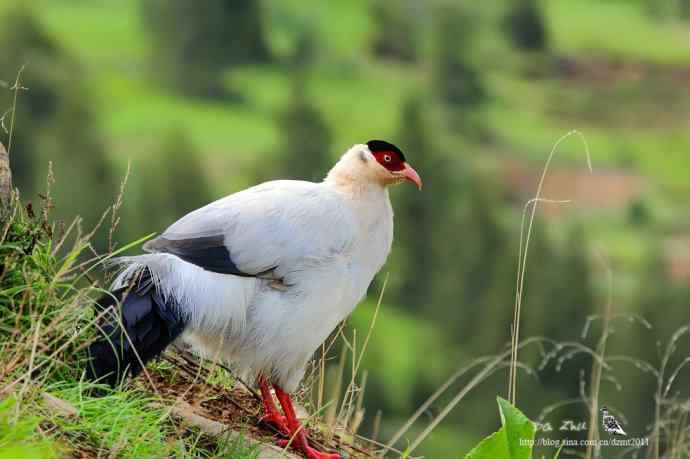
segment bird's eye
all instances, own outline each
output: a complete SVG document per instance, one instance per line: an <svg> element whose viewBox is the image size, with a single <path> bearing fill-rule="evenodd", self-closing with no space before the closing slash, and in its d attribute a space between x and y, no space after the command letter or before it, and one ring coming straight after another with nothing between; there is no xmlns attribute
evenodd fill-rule
<svg viewBox="0 0 690 459"><path fill-rule="evenodd" d="M392 161L392 157L389 155L384 155L384 161L388 163Z"/></svg>

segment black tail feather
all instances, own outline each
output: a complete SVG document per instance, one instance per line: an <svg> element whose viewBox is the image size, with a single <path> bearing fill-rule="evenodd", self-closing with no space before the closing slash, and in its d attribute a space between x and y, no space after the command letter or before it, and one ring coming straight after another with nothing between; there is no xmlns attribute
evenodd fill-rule
<svg viewBox="0 0 690 459"><path fill-rule="evenodd" d="M110 320L102 325L103 337L88 348L91 360L87 373L89 379L107 383L114 387L127 375L135 376L141 372L146 363L157 356L183 332L186 323L172 299L165 300L156 288L148 270L143 270L132 282L130 286L115 291L99 300L97 307L102 311L113 306L120 320L110 315Z"/></svg>

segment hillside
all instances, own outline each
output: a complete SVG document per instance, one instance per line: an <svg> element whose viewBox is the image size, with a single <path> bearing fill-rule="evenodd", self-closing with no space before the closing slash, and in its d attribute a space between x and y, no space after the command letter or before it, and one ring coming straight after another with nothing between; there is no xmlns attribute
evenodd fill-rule
<svg viewBox="0 0 690 459"><path fill-rule="evenodd" d="M545 67L539 79L526 73L531 63L517 59L497 63L491 58L508 46L494 37L481 40L475 52L490 73L492 91L498 96L489 111L492 128L498 131L500 149L509 148L529 159L541 161L557 138L574 127L584 131L599 166L616 166L628 162L666 186L686 186L682 171L690 170L690 160L683 154L690 141L686 136L689 107L686 58L690 32L682 23L659 29L644 13L640 2L613 1L604 3L590 0L573 11L566 0L549 1L546 13L554 43L553 55L583 63L562 75ZM243 69L228 76L228 84L245 100L242 105L207 103L179 98L148 80L149 37L139 19L136 0L123 0L116 5L102 0L85 4L61 0L44 2L37 10L43 22L60 42L78 58L91 78L88 88L100 103L98 116L118 158L139 157L167 127L184 125L204 153L225 152L230 165L242 157L269 153L279 145L273 116L287 100L289 79L278 69L270 66ZM403 94L426 77L424 72L394 63L369 60L366 42L372 31L363 2L335 1L327 7L315 2L273 2L266 2L268 21L288 11L297 18L308 18L316 23L320 53L325 61L311 75L308 91L323 111L334 133L334 155L356 137L368 133L386 136L393 135ZM293 32L280 23L268 28L273 47L280 50L289 47ZM665 93L648 93L637 89L653 82L656 74L670 81ZM373 99L388 112L385 116L370 117L358 102ZM565 146L562 160L581 161L580 145ZM660 125L659 112L669 115L668 103L672 103L675 123ZM609 83L620 78L630 81L629 88L620 89ZM606 17L616 17L615 28L598 26ZM643 153L650 150L667 150L662 157L651 158ZM635 40L617 40L623 32ZM109 100L127 100L128 104L110 104ZM497 14L487 6L486 16ZM566 93L560 84L563 77L566 81ZM626 70L626 62L638 67ZM679 46L662 46L671 41ZM668 130L676 134L669 139Z"/></svg>
<svg viewBox="0 0 690 459"><path fill-rule="evenodd" d="M480 162L501 162L504 155L525 160L538 167L558 137L576 127L586 136L596 168L619 168L650 177L652 189L650 205L665 210L658 213L661 228L678 226L666 217L676 209L678 196L688 192L690 98L686 43L690 34L686 25L673 23L659 29L645 13L641 2L589 1L572 10L567 0L549 1L545 11L553 37L552 62L541 62L518 56L497 62L492 56L506 54L507 44L487 32L473 52L486 71L493 100L485 112L494 140L486 144L470 144L453 137L445 138L446 148ZM276 66L249 66L231 72L225 82L244 103L224 104L183 98L162 88L149 78L150 39L139 18L137 0L123 0L116 5L102 1L85 4L59 0L45 2L37 9L44 24L68 50L77 56L89 78L87 90L95 96L98 118L115 159L122 164L132 158L135 174L140 160L151 155L151 146L171 128L187 131L202 156L213 159L205 171L220 194L247 184L243 171L228 182L226 171L242 171L258 157L274 154L281 142L274 117L287 102L291 78ZM332 158L355 139L394 136L404 95L427 79L426 70L393 62L374 61L368 57L367 42L373 31L363 2L330 2L328 7L315 2L273 2L265 3L270 43L278 52L294 46L295 31L276 19L290 14L296 23L314 22L320 63L309 73L307 91L325 117L334 137L329 151ZM584 165L582 143L574 139L562 145L555 162L572 165ZM361 102L374 99L385 115L371 117ZM486 21L498 23L498 8L485 7ZM614 217L609 223L614 232L625 231L625 223ZM606 17L616 17L615 28L598 26ZM635 40L615 39L622 32ZM604 245L611 241L607 234L600 234ZM619 256L630 258L623 247ZM631 234L624 238L639 238L643 235ZM679 46L662 46L671 41ZM110 100L128 101L121 105Z"/></svg>
<svg viewBox="0 0 690 459"><path fill-rule="evenodd" d="M602 319L610 303L619 319L606 350L617 359L607 369L600 399L624 412L630 435L649 436L660 415L654 408L658 381L629 362L660 364L659 346L688 324L687 306L690 301L690 214L686 211L690 188L690 18L687 0L535 0L479 2L360 0L208 0L209 8L177 9L185 0L9 0L0 4L0 138L8 144L11 114L15 116L12 160L24 209L29 202L38 216L48 185L52 198L51 223L60 235L79 214L85 228L92 228L114 201L120 218L107 215L91 242L96 253L140 253L140 242L195 208L248 186L276 178L318 180L349 145L381 138L397 144L425 180L422 194L400 188L390 191L395 214L395 241L388 262L322 362L328 382L304 400L308 412L328 411L330 399L356 401L358 416L340 407L324 414L327 433L334 419L355 423L359 434L384 443L395 437L400 450L414 443L414 453L436 459L448 451L466 452L496 427L495 395L506 396L507 370L496 371L451 411L445 408L475 375L470 370L456 381L452 376L502 352L512 337L516 286L531 201L547 163L542 199L535 216L526 265L521 337L581 344L594 353L541 363L545 349L525 352L518 406L532 419L589 419L589 406L581 390L591 382ZM251 31L214 22L216 12L229 24L245 8L254 12ZM160 448L168 448L179 424L167 418L156 432ZM257 45L256 55L228 61L244 41ZM99 286L107 285L108 270L94 264L88 277ZM235 384L224 374L206 388L215 398L219 388ZM354 376L355 351L370 332L371 338ZM223 454L205 435L201 455ZM213 84L196 93L203 71L212 75ZM515 22L521 7L528 7L528 23ZM447 391L427 407L429 397L448 383ZM165 364L152 370L157 378L172 370ZM363 387L356 397L344 380ZM688 375L680 370L676 385L686 384ZM197 437L184 435L184 449ZM22 89L12 90L19 72ZM153 393L137 385L145 399ZM427 437L426 427L441 419Z"/></svg>

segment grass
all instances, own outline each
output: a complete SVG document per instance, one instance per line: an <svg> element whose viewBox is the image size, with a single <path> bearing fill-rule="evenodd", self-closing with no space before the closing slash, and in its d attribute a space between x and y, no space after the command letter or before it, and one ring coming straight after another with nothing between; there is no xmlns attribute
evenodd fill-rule
<svg viewBox="0 0 690 459"><path fill-rule="evenodd" d="M89 385L77 385L63 382L46 387L48 392L70 403L78 411L80 420L78 423L59 417L47 418L53 421L61 433L72 440L72 445L87 450L96 446L99 451L105 451L115 455L127 453L135 457L158 457L163 453L177 447L175 443L170 444L167 439L175 433L164 409L153 407L155 399L151 395L134 390L111 390L101 389L107 392L99 397L92 397Z"/></svg>
<svg viewBox="0 0 690 459"><path fill-rule="evenodd" d="M112 456L202 458L211 457L256 458L257 446L249 446L241 435L229 441L202 433L171 415L170 401L145 384L126 384L113 389L84 381L84 370L87 361L85 347L99 334L94 325L97 320L91 303L103 292L87 273L101 264L102 257L92 257L88 234L81 234L77 223L63 234L47 218L47 214L22 207L15 200L13 213L3 225L0 241L0 255L3 262L0 280L0 395L0 457L59 457L74 452L90 457ZM210 374L208 380L199 380L199 387L229 387L228 375ZM166 366L157 365L150 368L153 373Z"/></svg>
<svg viewBox="0 0 690 459"><path fill-rule="evenodd" d="M610 341L614 331L613 324L622 321L641 325L649 329L651 325L643 318L627 313L616 313L614 306L614 273L605 255L598 254L600 263L605 271L607 297L599 314L588 317L581 337L582 341L589 339L593 322L601 322L601 331L591 347L581 342L553 343L553 350L545 355L538 368L543 369L550 360L556 360L556 370L560 371L564 364L582 354L592 359L588 382L584 380L584 371L581 370L580 397L572 402L584 405L588 420L586 459L601 457L601 448L592 446L599 438L600 398L604 381L614 384L620 392L624 386L617 378L612 364L617 361L631 364L644 373L652 374L656 381L656 391L653 395L654 405L654 418L652 426L648 430L651 446L648 450L649 457L660 459L662 450L661 445L681 457L686 453L690 435L690 431L687 427L687 413L688 399L679 392L672 394L672 389L678 377L690 362L690 357L680 355L680 361L673 359L682 338L690 333L690 326L685 325L677 329L663 350L659 342L659 365L628 355L610 355ZM520 326L525 276L533 225L538 207L542 201L541 190L553 158L563 140L578 134L583 145L588 167L592 171L592 161L586 138L576 131L572 131L556 141L546 161L534 199L526 203L520 237L514 316L511 326L510 367L508 394L513 405L517 404L518 370L520 366L519 355L521 351Z"/></svg>
<svg viewBox="0 0 690 459"><path fill-rule="evenodd" d="M312 28L321 39L318 46L321 51L330 55L331 59L343 62L358 60L360 56L366 52L368 35L373 31L368 14L366 0L337 0L326 3L316 0L269 0L265 4L269 21L269 40L274 48L286 47L283 41L293 41L299 33L307 27ZM288 17L288 21L283 20ZM333 33L335 31L343 33Z"/></svg>
<svg viewBox="0 0 690 459"><path fill-rule="evenodd" d="M79 406L80 422L72 426L59 422L55 423L64 438L85 436L92 441L102 442L112 448L121 436L123 428L156 430L158 423L151 423L154 412L142 410L143 401L129 400L130 394L120 393L88 401L83 397L90 388L79 381L84 367L84 347L95 335L93 316L90 305L98 291L95 285L85 280L79 282L84 265L76 260L88 253L87 237L81 236L76 225L62 238L55 235L58 230L49 223L44 214L34 215L33 210L23 208L15 203L14 213L3 226L3 235L0 244L3 262L2 276L0 280L0 307L2 311L2 322L0 326L0 346L3 350L0 365L0 383L3 395L14 394L16 405L13 424L19 426L43 411L41 394L47 391ZM141 445L130 444L124 445L137 451L150 445L155 448L154 436ZM65 248L66 241L74 235L72 248ZM108 409L114 409L118 416L110 417L106 416ZM41 423L48 422L51 417L41 418Z"/></svg>
<svg viewBox="0 0 690 459"><path fill-rule="evenodd" d="M548 156L538 184L534 198L527 203L524 209L520 237L516 286L516 295L514 309L514 317L511 326L511 334L512 338L511 347L511 368L509 382L509 399L514 405L517 399L517 382L518 354L520 339L520 332L521 310L524 294L526 269L533 227L537 210L544 199L542 195L542 189L552 161L561 143L569 137L578 136L583 144L587 166L592 172L592 162L588 145L584 136L576 131L572 131L557 140Z"/></svg>
<svg viewBox="0 0 690 459"><path fill-rule="evenodd" d="M450 355L442 356L436 354L433 350L447 348L430 324L420 322L414 317L383 303L371 346L364 357L364 368L375 369L386 376L387 382L385 389L381 395L384 399L380 402L399 412L410 412L414 407L409 404L414 390L410 379L404 376L408 374L421 373L425 375L429 385L443 377L444 362L446 358L453 358L453 352L449 350ZM350 320L350 327L359 330L366 330L374 312L374 305L369 301L358 306ZM429 357L421 363L416 357L420 351ZM398 349L395 353L388 352L387 349ZM402 335L405 339L401 340Z"/></svg>
<svg viewBox="0 0 690 459"><path fill-rule="evenodd" d="M599 412L605 383L612 384L620 391L624 386L613 366L622 363L631 364L642 372L653 375L656 381L656 392L650 395L654 402L655 411L653 424L644 432L635 432L639 437L647 433L651 445L647 450L650 457L659 458L663 450L672 451L680 457L687 452L690 433L687 420L688 404L687 395L672 391L682 372L690 362L690 357L673 358L684 336L690 334L690 326L683 326L676 331L663 350L659 344L660 358L658 365L629 355L611 353L610 348L615 326L625 323L639 324L647 328L652 326L642 318L628 313L617 313L614 308L614 275L608 260L600 255L600 260L606 272L606 290L608 294L601 314L588 317L580 341L558 342L546 338L534 337L521 340L519 331L523 294L525 286L524 275L527 265L533 225L538 207L546 204L541 195L542 186L552 161L561 143L570 136L579 135L585 154L588 167L592 170L592 161L585 138L574 130L559 139L552 148L540 178L535 198L526 204L523 219L516 286L516 299L511 329L512 341L505 353L478 359L453 374L412 416L392 437L388 446L396 445L409 431L417 435L405 449L406 454L412 454L435 430L449 413L473 391L486 382L490 375L509 369L508 394L514 406L517 402L518 386L518 370L522 369L532 373L528 363L520 359L530 345L541 347L540 362L534 367L541 371L552 363L557 372L577 356L585 356L592 361L587 378L583 368L580 374L580 397L574 400L557 403L559 407L572 404L581 405L589 427L586 438L591 442L599 440ZM413 428L424 413L434 406L443 394L451 391L457 380L469 378L459 389L455 389L456 395L439 407L440 411L421 432ZM494 457L495 453L477 454L487 448L486 443L497 441L492 435L467 457ZM601 449L590 446L585 449L587 458L601 457ZM592 333L594 323L602 323L599 335ZM620 419L625 419L620 411L613 407ZM533 457L531 452L520 457Z"/></svg>
<svg viewBox="0 0 690 459"><path fill-rule="evenodd" d="M668 64L686 63L690 48L690 30L685 24L656 21L645 12L645 1L629 0L588 0L580 1L575 4L567 0L553 0L545 3L548 18L557 50L567 55L589 55L622 59L653 61Z"/></svg>
<svg viewBox="0 0 690 459"><path fill-rule="evenodd" d="M277 144L277 132L268 115L250 106L207 102L179 97L142 79L119 75L106 75L100 82L95 95L103 110L99 113L106 136L119 152L118 159L123 160L145 154L145 148L172 128L182 129L189 134L190 138L204 155L232 164L232 156L248 157L258 152L271 152ZM112 100L125 100L129 102L124 105L112 104Z"/></svg>
<svg viewBox="0 0 690 459"><path fill-rule="evenodd" d="M42 0L36 3L36 10L40 15L42 22L64 47L77 55L82 62L91 70L103 69L114 68L130 73L134 66L141 66L150 52L145 37L145 28L138 19L138 0L119 0L115 3L102 0L85 3L78 3L67 1L58 1ZM98 30L99 34L94 34L93 30ZM105 48L109 52L103 52Z"/></svg>
<svg viewBox="0 0 690 459"><path fill-rule="evenodd" d="M0 458L5 459L11 459L20 457L30 459L43 459L56 457L58 451L54 442L39 436L38 431L40 422L40 418L32 416L25 416L16 420L15 411L17 400L11 396L5 398L0 404Z"/></svg>
<svg viewBox="0 0 690 459"><path fill-rule="evenodd" d="M632 171L646 176L673 192L681 193L688 190L687 173L690 168L690 160L686 152L690 144L686 116L679 113L688 113L688 108L680 108L672 124L666 123L662 129L657 124L660 117L667 116L669 103L662 103L640 95L646 91L644 83L638 83L636 96L630 95L623 102L614 89L604 90L582 84L573 88L556 79L527 79L508 74L492 75L492 86L500 97L490 105L487 115L492 126L501 140L502 148L511 151L511 155L516 156L516 152L525 159L536 161L542 158L545 151L549 151L554 139L575 126L585 132L592 151L596 151L599 167L626 167ZM628 127L625 120L610 119L606 121L592 122L592 118L599 113L621 112L631 110L642 118L635 127ZM571 140L563 145L560 163L572 163L580 160L579 144ZM680 86L668 90L679 107L685 106L678 101L688 101ZM654 156L648 152L665 152ZM588 105L583 105L583 99L589 100Z"/></svg>

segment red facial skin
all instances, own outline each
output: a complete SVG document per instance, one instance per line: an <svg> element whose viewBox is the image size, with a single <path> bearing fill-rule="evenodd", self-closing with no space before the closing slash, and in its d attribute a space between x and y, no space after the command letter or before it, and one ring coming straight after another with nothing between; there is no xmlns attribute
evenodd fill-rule
<svg viewBox="0 0 690 459"><path fill-rule="evenodd" d="M379 164L380 164L387 169L392 172L399 172L405 170L405 163L402 159L398 153L391 151L377 151L372 153Z"/></svg>
<svg viewBox="0 0 690 459"><path fill-rule="evenodd" d="M416 171L397 153L393 151L376 151L372 153L379 164L396 176L401 177L413 183L421 190L423 185L420 177Z"/></svg>

